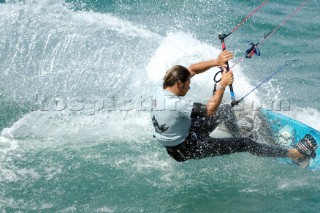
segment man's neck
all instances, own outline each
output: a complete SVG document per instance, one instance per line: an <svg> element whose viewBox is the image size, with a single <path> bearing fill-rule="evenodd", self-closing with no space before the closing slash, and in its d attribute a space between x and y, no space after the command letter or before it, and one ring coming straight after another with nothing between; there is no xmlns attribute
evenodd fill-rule
<svg viewBox="0 0 320 213"><path fill-rule="evenodd" d="M176 94L174 95L179 96L179 92L178 89L173 86L171 87L169 87L165 88L165 90L170 92L171 93Z"/></svg>

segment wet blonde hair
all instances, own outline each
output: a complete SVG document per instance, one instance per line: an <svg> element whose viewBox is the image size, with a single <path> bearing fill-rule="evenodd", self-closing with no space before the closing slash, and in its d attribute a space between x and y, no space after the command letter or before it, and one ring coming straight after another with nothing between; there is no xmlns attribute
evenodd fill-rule
<svg viewBox="0 0 320 213"><path fill-rule="evenodd" d="M190 71L189 73L188 69L183 66L179 65L176 65L174 66L166 72L166 74L163 79L163 89L173 86L174 84L180 80L183 84L184 83L188 80L190 76Z"/></svg>

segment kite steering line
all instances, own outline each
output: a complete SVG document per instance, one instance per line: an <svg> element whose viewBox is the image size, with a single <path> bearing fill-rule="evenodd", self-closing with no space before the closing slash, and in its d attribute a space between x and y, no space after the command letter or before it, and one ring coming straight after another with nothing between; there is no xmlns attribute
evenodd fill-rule
<svg viewBox="0 0 320 213"><path fill-rule="evenodd" d="M246 51L245 57L242 58L234 64L231 68L235 66L237 64L241 62L246 58L251 58L254 54L260 56L260 52L258 48L258 46L262 44L269 36L275 32L280 28L300 10L304 7L308 0L305 0L297 9L284 20L276 27L264 36L262 40L261 40L257 43L250 42L251 47L247 50ZM265 0L256 8L245 18L230 32L226 34L220 34L218 37L221 43L222 51L226 50L225 38L232 34L235 31L243 24L255 13L269 1L270 0ZM230 85L229 86L231 98L232 101L231 104L232 107L238 104L247 96L254 90L261 86L264 83L274 76L277 73L281 71L284 67L288 65L289 62L298 61L296 60L290 60L292 61L287 61L283 66L279 68L266 79L253 89L246 95L242 98L237 101L236 101L234 92L232 84ZM222 73L222 68L214 77L214 81L215 83L213 93L215 93L217 84L222 79L216 80L217 75L221 73ZM230 69L230 67L228 62L226 62L226 67L227 73Z"/></svg>

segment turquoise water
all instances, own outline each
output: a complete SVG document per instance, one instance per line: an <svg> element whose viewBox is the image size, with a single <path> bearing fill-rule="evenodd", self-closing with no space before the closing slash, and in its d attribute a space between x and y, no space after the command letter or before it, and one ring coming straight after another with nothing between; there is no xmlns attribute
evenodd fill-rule
<svg viewBox="0 0 320 213"><path fill-rule="evenodd" d="M318 212L320 205L320 182L319 171L310 171L282 163L274 159L260 158L244 153L179 163L170 159L163 148L152 138L152 126L149 116L151 93L167 69L174 64L186 65L218 56L220 45L217 36L220 32L228 32L260 3L260 1L218 0L176 1L110 1L86 0L79 1L28 0L24 1L10 1L0 4L0 132L0 207L3 212L240 212ZM290 110L284 113L319 130L320 106L318 91L320 45L319 2L314 0L309 2L300 12L267 40L260 48L262 55L245 61L234 69L235 77L234 89L237 97L243 96L262 79L288 60L301 59L285 69L248 98L246 103L257 102L266 105L273 101L285 100L290 102ZM242 57L248 40L258 41L300 5L302 1L271 1L226 40L228 48L236 54L231 64ZM216 69L194 78L187 98L204 101L210 96L213 85L212 79ZM224 101L229 102L227 93Z"/></svg>

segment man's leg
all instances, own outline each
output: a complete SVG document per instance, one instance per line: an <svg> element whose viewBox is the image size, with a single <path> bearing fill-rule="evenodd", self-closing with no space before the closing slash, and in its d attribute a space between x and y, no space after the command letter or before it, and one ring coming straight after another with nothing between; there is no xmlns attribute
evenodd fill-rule
<svg viewBox="0 0 320 213"><path fill-rule="evenodd" d="M235 153L242 152L248 152L255 155L263 157L278 157L283 158L288 157L288 149L282 148L282 147L265 144L258 143L250 138L224 138L222 139L212 138L208 136L206 137L202 136L197 140L188 141L185 146L177 150L178 153L183 155L182 156L185 160L190 159L196 159L208 157L213 156L218 156Z"/></svg>
<svg viewBox="0 0 320 213"><path fill-rule="evenodd" d="M226 127L234 137L242 137L237 121L237 119L233 110L231 106L227 104L225 104L220 106L220 110L217 111L217 115L219 118L224 123Z"/></svg>
<svg viewBox="0 0 320 213"><path fill-rule="evenodd" d="M206 117L198 118L193 120L192 123L191 131L194 131L198 133L205 133L209 134L220 124L224 123L226 127L234 137L241 137L241 134L238 126L236 117L231 106L227 104L222 104L218 109L214 115L210 117Z"/></svg>

